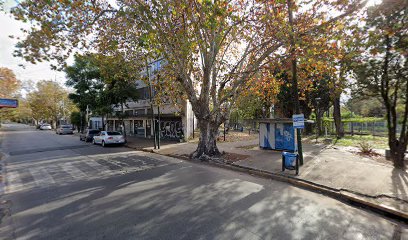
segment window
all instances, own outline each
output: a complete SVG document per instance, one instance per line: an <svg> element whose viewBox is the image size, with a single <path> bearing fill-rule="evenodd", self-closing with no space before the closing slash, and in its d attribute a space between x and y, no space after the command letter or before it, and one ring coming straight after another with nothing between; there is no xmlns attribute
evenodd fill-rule
<svg viewBox="0 0 408 240"><path fill-rule="evenodd" d="M143 88L138 88L137 91L137 93L139 97L139 99L144 100L149 99L150 96L149 91L149 87L141 87Z"/></svg>
<svg viewBox="0 0 408 240"><path fill-rule="evenodd" d="M110 136L115 135L121 135L121 133L119 132L107 132L107 135L112 135Z"/></svg>

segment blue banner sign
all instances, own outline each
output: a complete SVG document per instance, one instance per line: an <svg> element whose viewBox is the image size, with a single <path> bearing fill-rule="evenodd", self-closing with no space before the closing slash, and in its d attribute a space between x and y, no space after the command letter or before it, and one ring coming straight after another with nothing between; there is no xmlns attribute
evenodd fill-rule
<svg viewBox="0 0 408 240"><path fill-rule="evenodd" d="M0 98L0 108L17 108L18 106L18 100L16 99L10 99Z"/></svg>
<svg viewBox="0 0 408 240"><path fill-rule="evenodd" d="M296 128L302 128L303 130L304 126L304 114L296 114L298 115L293 115L293 127Z"/></svg>

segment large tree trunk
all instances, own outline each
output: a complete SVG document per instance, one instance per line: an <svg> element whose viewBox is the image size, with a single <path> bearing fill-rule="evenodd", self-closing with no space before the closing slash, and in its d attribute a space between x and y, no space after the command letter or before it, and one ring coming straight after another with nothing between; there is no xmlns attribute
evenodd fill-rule
<svg viewBox="0 0 408 240"><path fill-rule="evenodd" d="M200 136L198 145L196 151L194 152L192 157L200 160L205 161L211 160L212 157L216 157L221 155L220 151L218 149L216 142L217 137L218 133L219 124L216 123L211 121L200 119L198 120L198 124L200 131Z"/></svg>
<svg viewBox="0 0 408 240"><path fill-rule="evenodd" d="M407 145L406 143L402 143L399 141L395 139L395 140L389 142L390 152L390 154L394 164L394 167L402 169L406 168L405 167L405 153L407 149Z"/></svg>
<svg viewBox="0 0 408 240"><path fill-rule="evenodd" d="M336 135L338 139L339 139L344 137L344 129L343 124L341 120L341 116L340 101L340 96L336 96L333 102L333 108L334 106L333 112L333 116L335 124L336 131Z"/></svg>

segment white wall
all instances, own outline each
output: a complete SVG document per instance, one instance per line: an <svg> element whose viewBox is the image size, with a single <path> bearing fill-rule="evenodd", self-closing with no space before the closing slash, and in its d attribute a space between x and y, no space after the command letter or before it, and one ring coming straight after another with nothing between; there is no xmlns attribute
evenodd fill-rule
<svg viewBox="0 0 408 240"><path fill-rule="evenodd" d="M196 129L197 123L197 121L192 110L192 107L189 101L186 101L186 102L183 107L183 108L185 112L184 116L182 116L183 130L185 136L185 140L192 136L193 130L193 120L194 122L194 129ZM194 121L193 119L194 117Z"/></svg>

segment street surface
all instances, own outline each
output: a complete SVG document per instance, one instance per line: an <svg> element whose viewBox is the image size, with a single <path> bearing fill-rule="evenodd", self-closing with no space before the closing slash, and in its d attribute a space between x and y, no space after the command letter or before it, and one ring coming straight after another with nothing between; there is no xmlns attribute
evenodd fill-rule
<svg viewBox="0 0 408 240"><path fill-rule="evenodd" d="M112 147L104 148L79 141L79 137L70 135L59 136L52 131L41 131L22 125L10 124L3 127L1 150L5 155L6 185L1 197L3 212L9 215L4 217L0 226L0 239L142 239L408 239L407 225L393 221L371 212L350 206L322 195L297 188L284 183L258 178L235 172L199 164L182 161L149 153L133 151L124 147Z"/></svg>

